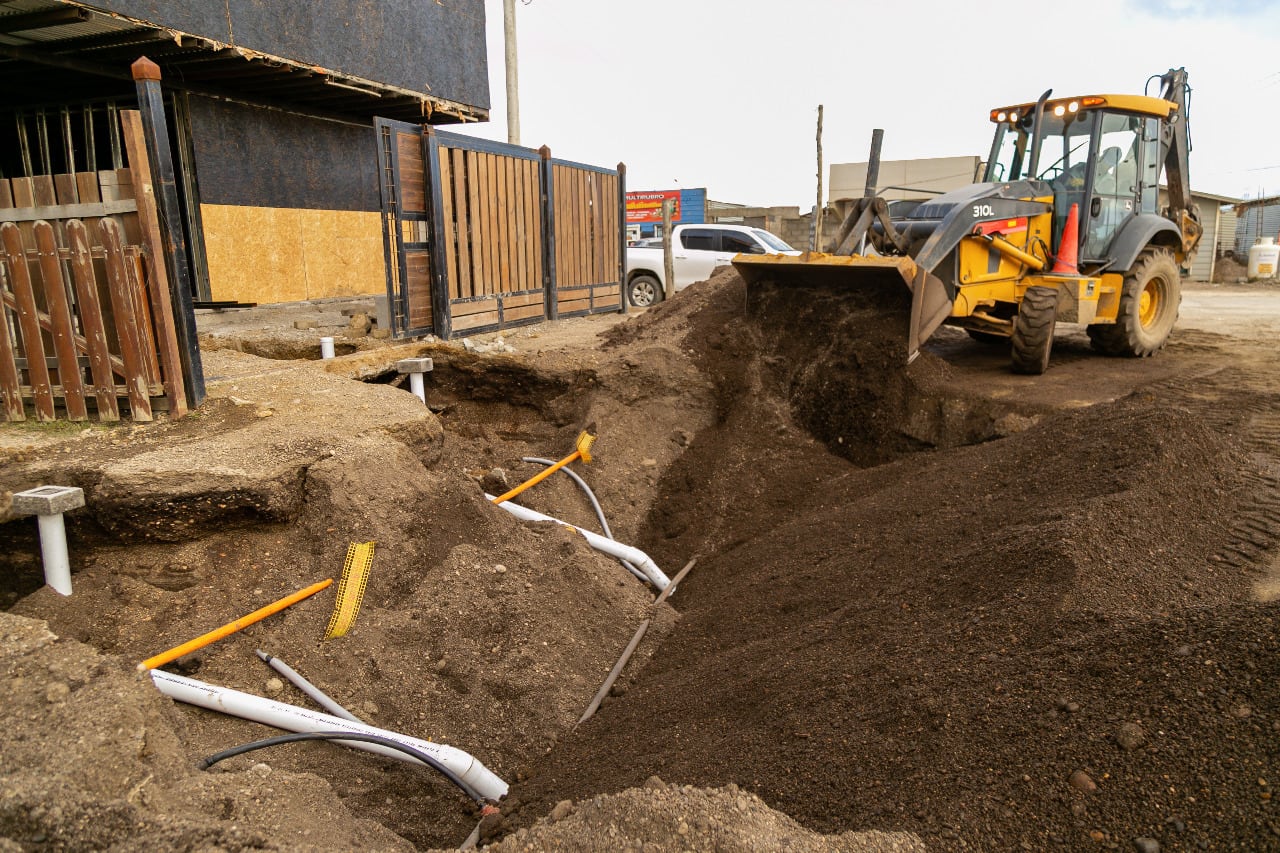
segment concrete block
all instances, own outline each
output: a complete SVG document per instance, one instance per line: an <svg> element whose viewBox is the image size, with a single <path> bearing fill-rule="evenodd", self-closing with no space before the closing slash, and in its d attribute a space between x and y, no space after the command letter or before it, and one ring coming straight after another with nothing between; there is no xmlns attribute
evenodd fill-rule
<svg viewBox="0 0 1280 853"><path fill-rule="evenodd" d="M433 371L433 360L427 357L398 360L396 364L396 370L400 373L423 373Z"/></svg>
<svg viewBox="0 0 1280 853"><path fill-rule="evenodd" d="M391 312L389 300L385 295L374 297L375 313L375 321L377 326L382 329L386 329L390 330L392 326Z"/></svg>
<svg viewBox="0 0 1280 853"><path fill-rule="evenodd" d="M85 505L84 490L78 487L54 486L42 486L37 488L14 494L12 498L12 510L15 515L52 515L62 513Z"/></svg>

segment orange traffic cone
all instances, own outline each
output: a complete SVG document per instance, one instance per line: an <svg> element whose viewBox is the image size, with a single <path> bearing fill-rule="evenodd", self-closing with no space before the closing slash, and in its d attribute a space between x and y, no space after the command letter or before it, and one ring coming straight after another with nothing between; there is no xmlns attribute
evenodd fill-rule
<svg viewBox="0 0 1280 853"><path fill-rule="evenodd" d="M1078 204L1072 203L1062 233L1058 254L1051 272L1055 275L1062 275L1079 276L1079 271L1077 266L1079 241L1078 232Z"/></svg>

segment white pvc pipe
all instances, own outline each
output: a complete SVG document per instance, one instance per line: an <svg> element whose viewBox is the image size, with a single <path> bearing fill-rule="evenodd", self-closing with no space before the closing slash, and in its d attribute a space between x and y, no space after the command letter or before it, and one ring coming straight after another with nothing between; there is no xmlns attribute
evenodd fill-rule
<svg viewBox="0 0 1280 853"><path fill-rule="evenodd" d="M411 391L415 395L425 404L425 397L424 374L421 372L413 372L409 374L410 386Z"/></svg>
<svg viewBox="0 0 1280 853"><path fill-rule="evenodd" d="M659 591L663 590L669 585L669 579L646 553L634 547L626 545L527 508L508 500L497 505L520 519L530 521L550 521L570 528L581 534L592 548L635 565ZM494 496L486 494L486 498L492 501Z"/></svg>
<svg viewBox="0 0 1280 853"><path fill-rule="evenodd" d="M430 755L462 779L484 798L497 800L506 795L509 786L472 756L456 748L411 737L406 735L322 713L153 669L150 673L154 684L165 695L182 702L240 717L292 732L343 731L375 735L391 739ZM343 745L411 763L423 763L400 751L374 743L337 741Z"/></svg>
<svg viewBox="0 0 1280 853"><path fill-rule="evenodd" d="M362 723L360 719L350 712L309 681L285 662L260 650L255 650L260 659L278 673L331 714L353 722Z"/></svg>
<svg viewBox="0 0 1280 853"><path fill-rule="evenodd" d="M326 336L320 338L321 359L332 359L335 357L334 338Z"/></svg>
<svg viewBox="0 0 1280 853"><path fill-rule="evenodd" d="M46 515L38 515L38 529L41 546L43 567L46 583L61 595L68 596L72 594L71 575L63 514L55 513Z"/></svg>

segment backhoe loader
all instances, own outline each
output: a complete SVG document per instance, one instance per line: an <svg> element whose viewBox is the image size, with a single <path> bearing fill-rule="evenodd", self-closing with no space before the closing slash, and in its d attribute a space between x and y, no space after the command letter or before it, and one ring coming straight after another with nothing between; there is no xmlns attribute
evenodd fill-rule
<svg viewBox="0 0 1280 853"><path fill-rule="evenodd" d="M1084 324L1094 349L1106 355L1143 357L1162 349L1173 327L1181 301L1179 265L1191 265L1202 232L1198 212L1191 202L1188 172L1189 137L1187 73L1180 67L1149 79L1160 81L1160 96L1100 95L1055 99L1048 90L1036 102L992 109L995 134L982 181L924 201L902 212L872 194L857 200L843 223L834 254L811 252L799 256L738 254L732 262L751 288L766 286L907 287L912 295L906 358L915 359L921 346L943 322L964 328L977 340L1011 343L1013 370L1036 375L1047 370L1056 322ZM1158 191L1162 170L1168 185L1168 207L1159 209Z"/></svg>

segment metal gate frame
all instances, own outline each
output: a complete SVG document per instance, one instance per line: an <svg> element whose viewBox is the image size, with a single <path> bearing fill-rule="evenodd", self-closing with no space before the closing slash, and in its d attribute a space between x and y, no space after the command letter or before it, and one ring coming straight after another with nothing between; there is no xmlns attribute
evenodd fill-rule
<svg viewBox="0 0 1280 853"><path fill-rule="evenodd" d="M376 126L388 299L394 338L431 334L446 339L460 333L485 333L570 316L627 311L622 289L625 276L625 165L611 169L552 158L547 146L537 150L378 117ZM565 185L557 200L557 175Z"/></svg>

